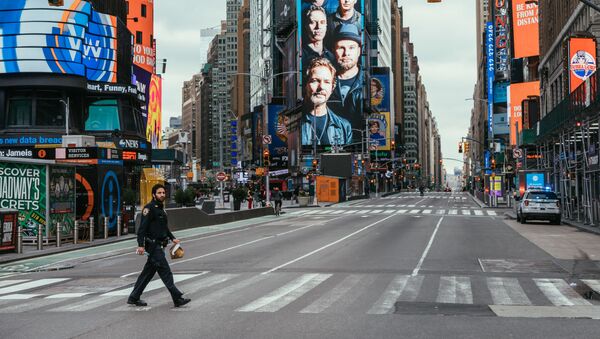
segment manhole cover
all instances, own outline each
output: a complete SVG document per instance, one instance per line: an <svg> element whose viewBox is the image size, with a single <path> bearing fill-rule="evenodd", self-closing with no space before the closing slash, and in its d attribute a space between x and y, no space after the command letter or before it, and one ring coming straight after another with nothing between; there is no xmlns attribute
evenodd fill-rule
<svg viewBox="0 0 600 339"><path fill-rule="evenodd" d="M483 272L492 272L523 273L564 273L565 271L550 260L542 261L537 261L517 259L479 259Z"/></svg>

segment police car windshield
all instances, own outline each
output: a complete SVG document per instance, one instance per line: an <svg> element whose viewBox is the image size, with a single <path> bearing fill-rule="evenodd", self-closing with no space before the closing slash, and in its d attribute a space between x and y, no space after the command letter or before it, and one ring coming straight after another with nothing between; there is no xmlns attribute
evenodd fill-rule
<svg viewBox="0 0 600 339"><path fill-rule="evenodd" d="M554 199L554 200L558 199L558 198L554 192L545 192L541 191L537 192L530 192L527 198L528 199L535 199L550 200Z"/></svg>

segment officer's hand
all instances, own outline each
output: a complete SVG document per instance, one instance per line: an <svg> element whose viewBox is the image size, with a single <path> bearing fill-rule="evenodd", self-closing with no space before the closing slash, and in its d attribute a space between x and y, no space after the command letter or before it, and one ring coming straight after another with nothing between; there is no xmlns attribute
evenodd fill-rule
<svg viewBox="0 0 600 339"><path fill-rule="evenodd" d="M139 255L143 255L145 250L144 247L139 247L136 249L136 253Z"/></svg>
<svg viewBox="0 0 600 339"><path fill-rule="evenodd" d="M180 240L178 239L173 239L172 243L173 242L175 244L179 244L180 242Z"/></svg>

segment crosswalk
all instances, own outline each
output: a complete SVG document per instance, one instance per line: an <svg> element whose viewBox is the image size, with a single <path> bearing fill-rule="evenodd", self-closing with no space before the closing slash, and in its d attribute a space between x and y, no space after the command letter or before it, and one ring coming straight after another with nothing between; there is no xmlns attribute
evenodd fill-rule
<svg viewBox="0 0 600 339"><path fill-rule="evenodd" d="M327 215L338 216L359 214L360 215L385 215L396 214L400 215L404 214L409 215L434 215L438 216L442 215L455 216L492 217L498 216L498 212L491 210L487 210L464 208L456 208L452 209L442 208L442 209L432 206L422 206L418 208L416 205L398 205L398 209L375 209L380 206L373 205L363 206L364 207L376 208L374 209L363 209L341 208L316 208L287 212L292 216L308 216Z"/></svg>
<svg viewBox="0 0 600 339"><path fill-rule="evenodd" d="M458 200L465 200L469 199L465 196L459 195L454 196L446 195L427 195L421 196L417 194L418 195L396 195L385 197L380 198L385 200L402 199L437 199Z"/></svg>
<svg viewBox="0 0 600 339"><path fill-rule="evenodd" d="M132 307L125 304L125 300L131 289L132 281L123 281L124 285L108 292L90 292L81 293L61 291L61 284L69 282L68 286L90 283L80 278L20 279L0 280L0 306L0 314L32 312L80 312L91 311L124 312L145 311L158 308L167 308L179 312L187 312L206 307L223 307L233 312L250 313L275 313L290 307L296 312L310 314L347 312L351 310L373 315L393 313L397 302L423 302L445 304L478 305L547 306L599 306L599 301L586 299L576 292L566 280L555 278L498 277L457 275L411 275L397 274L297 273L283 272L265 274L247 273L223 273L205 271L193 274L174 274L178 285L193 301L185 308L173 309L170 297L159 280L152 281L143 295L149 306L141 308ZM600 280L587 279L580 282L600 294ZM92 291L94 286L81 286Z"/></svg>

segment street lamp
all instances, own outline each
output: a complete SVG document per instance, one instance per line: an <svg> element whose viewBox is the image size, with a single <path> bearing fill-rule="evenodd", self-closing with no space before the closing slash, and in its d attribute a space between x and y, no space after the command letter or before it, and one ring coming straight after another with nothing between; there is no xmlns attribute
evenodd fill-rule
<svg viewBox="0 0 600 339"><path fill-rule="evenodd" d="M66 99L66 101L62 99L61 99L58 101L65 105L65 123L66 135L69 135L70 125L69 127L70 109L70 100L68 96Z"/></svg>

